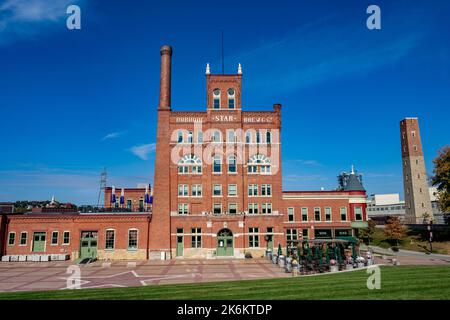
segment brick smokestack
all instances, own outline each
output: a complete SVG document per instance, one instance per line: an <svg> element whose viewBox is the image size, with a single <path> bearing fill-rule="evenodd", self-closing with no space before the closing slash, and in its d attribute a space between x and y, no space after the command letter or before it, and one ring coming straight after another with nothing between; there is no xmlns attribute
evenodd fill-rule
<svg viewBox="0 0 450 320"><path fill-rule="evenodd" d="M161 58L160 81L160 92L159 105L159 109L166 109L170 110L171 106L171 63L172 49L169 45L165 45L160 48Z"/></svg>

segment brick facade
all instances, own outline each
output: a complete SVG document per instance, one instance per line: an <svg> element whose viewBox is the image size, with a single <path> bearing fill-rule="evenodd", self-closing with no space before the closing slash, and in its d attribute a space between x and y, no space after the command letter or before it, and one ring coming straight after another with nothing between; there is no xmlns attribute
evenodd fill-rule
<svg viewBox="0 0 450 320"><path fill-rule="evenodd" d="M148 207L146 209L145 198L145 192L146 192L145 188L124 188L124 204L120 205L119 201L121 194L122 188L115 188L116 203L112 205L111 201L112 187L106 187L104 191L105 198L104 199L104 204L105 208L115 207L118 208L122 208L127 209L133 212L140 212L145 211ZM149 186L149 193L151 192L151 188Z"/></svg>
<svg viewBox="0 0 450 320"><path fill-rule="evenodd" d="M130 259L211 258L223 256L244 257L248 252L255 256L263 256L267 248L275 250L280 245L284 248L290 242L318 238L330 238L355 235L355 227L361 227L367 219L365 191L282 191L281 130L281 104L274 104L272 110L258 111L242 111L242 71L232 75L211 75L208 68L206 76L206 110L190 112L171 111L171 65L172 49L165 45L161 49L160 100L157 110L158 122L157 126L153 205L151 214L71 215L46 216L42 215L8 216L8 231L18 232L16 242L20 240L19 233L25 231L31 234L37 231L46 232L49 236L53 230L70 230L72 237L69 245L46 246L46 252L68 252L73 260L79 256L81 231L97 230L98 234L97 257L101 259ZM127 247L127 234L131 227L139 229L139 247L131 253ZM115 229L117 244L113 250L105 250L105 235L108 229ZM21 247L16 244L6 248L6 254L19 254L29 252L32 248L32 243ZM125 189L126 199L131 198L133 205L143 198L143 190ZM105 190L105 206L109 206L111 187ZM120 189L116 189L116 198L120 197Z"/></svg>

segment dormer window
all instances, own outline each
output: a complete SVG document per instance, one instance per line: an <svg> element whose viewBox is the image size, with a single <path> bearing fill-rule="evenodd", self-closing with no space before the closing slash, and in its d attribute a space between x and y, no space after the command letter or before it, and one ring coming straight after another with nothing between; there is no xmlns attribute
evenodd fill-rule
<svg viewBox="0 0 450 320"><path fill-rule="evenodd" d="M235 90L233 89L228 89L228 108L231 109L235 109Z"/></svg>
<svg viewBox="0 0 450 320"><path fill-rule="evenodd" d="M213 108L216 109L220 109L220 91L219 89L215 89L214 91L213 89Z"/></svg>

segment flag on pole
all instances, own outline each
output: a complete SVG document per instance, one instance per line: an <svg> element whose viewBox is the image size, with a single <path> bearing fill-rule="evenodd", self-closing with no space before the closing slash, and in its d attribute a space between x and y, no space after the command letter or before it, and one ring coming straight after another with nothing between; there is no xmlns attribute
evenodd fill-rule
<svg viewBox="0 0 450 320"><path fill-rule="evenodd" d="M151 188L150 201L150 202L148 203L153 204L153 188Z"/></svg>
<svg viewBox="0 0 450 320"><path fill-rule="evenodd" d="M149 187L150 186L146 185L145 196L145 203L148 204L150 203L150 199L148 191L149 191Z"/></svg>
<svg viewBox="0 0 450 320"><path fill-rule="evenodd" d="M112 203L116 203L115 188L113 185L112 188L111 198L110 202Z"/></svg>
<svg viewBox="0 0 450 320"><path fill-rule="evenodd" d="M124 188L122 188L121 191L120 201L120 205L123 205L124 203Z"/></svg>

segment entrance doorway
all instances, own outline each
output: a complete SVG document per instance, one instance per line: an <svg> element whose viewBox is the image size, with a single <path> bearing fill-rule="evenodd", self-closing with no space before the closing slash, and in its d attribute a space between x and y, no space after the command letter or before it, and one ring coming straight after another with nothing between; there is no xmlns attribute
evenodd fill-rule
<svg viewBox="0 0 450 320"><path fill-rule="evenodd" d="M183 237L182 235L177 235L177 241L176 256L183 256L183 250L184 246Z"/></svg>
<svg viewBox="0 0 450 320"><path fill-rule="evenodd" d="M46 237L46 233L44 232L34 232L33 237L33 246L32 251L35 252L45 252Z"/></svg>
<svg viewBox="0 0 450 320"><path fill-rule="evenodd" d="M86 258L97 259L98 232L96 231L82 231L81 233L80 244L80 258Z"/></svg>
<svg viewBox="0 0 450 320"><path fill-rule="evenodd" d="M218 232L217 237L217 256L233 256L234 254L233 235L230 229L223 229Z"/></svg>

